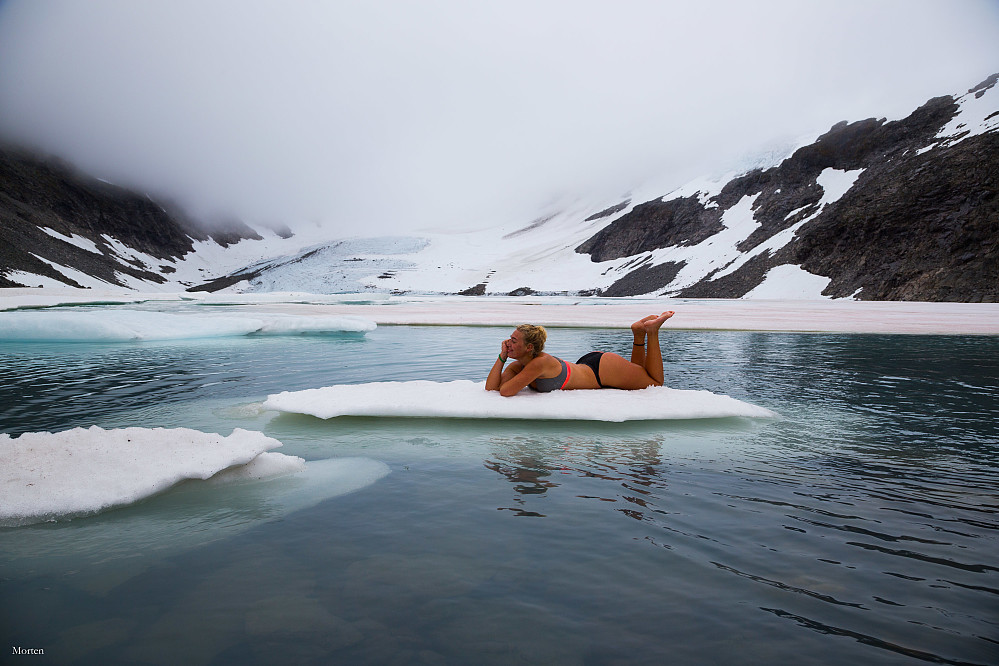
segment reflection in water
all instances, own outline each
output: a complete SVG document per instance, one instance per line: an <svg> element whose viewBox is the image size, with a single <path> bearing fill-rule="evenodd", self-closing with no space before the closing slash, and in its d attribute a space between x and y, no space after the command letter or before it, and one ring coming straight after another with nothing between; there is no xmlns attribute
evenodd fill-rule
<svg viewBox="0 0 999 666"><path fill-rule="evenodd" d="M499 507L499 509L513 511L517 516L534 517L545 517L543 513L526 509L527 500L526 496L544 495L548 490L560 486L551 477L556 466L561 471L565 471L559 464L551 462L552 457L529 441L522 438L513 439L496 439L497 454L493 460L487 459L484 463L485 467L502 475L514 484L514 501L517 507Z"/></svg>
<svg viewBox="0 0 999 666"><path fill-rule="evenodd" d="M559 485L547 479L551 472L539 467L536 461L528 460L519 460L516 466L511 466L495 461L486 461L485 467L501 474L513 482L516 493L514 500L520 508L506 507L500 507L500 509L514 511L517 516L545 517L540 513L523 509L525 502L522 495L536 495L545 493L549 489Z"/></svg>
<svg viewBox="0 0 999 666"><path fill-rule="evenodd" d="M851 449L813 437L810 446L774 447L774 437L789 437L801 425L786 421L769 425L759 434L741 440L740 451L718 450L718 457L688 456L676 451L678 437L607 432L598 436L492 437L485 466L513 484L514 506L499 506L519 516L546 517L552 536L563 539L562 525L603 525L601 549L590 540L589 547L620 563L628 557L627 541L652 545L654 550L629 566L648 575L684 570L698 589L725 590L724 597L823 636L847 640L890 654L940 663L988 663L997 637L992 619L999 565L984 544L996 542L999 496L995 492L996 470L970 465L943 450L916 456L884 446ZM918 639L899 627L908 625L929 632ZM608 516L628 517L609 528ZM951 654L966 654L969 659L950 659Z"/></svg>
<svg viewBox="0 0 999 666"><path fill-rule="evenodd" d="M126 561L143 557L145 566L158 559L228 538L266 522L333 497L357 490L377 481L390 470L382 463L364 458L310 461L303 472L256 481L219 482L192 480L179 484L166 493L92 516L12 528L0 528L9 537L0 541L0 560L8 573L17 569L48 573L62 569L113 570Z"/></svg>
<svg viewBox="0 0 999 666"><path fill-rule="evenodd" d="M592 499L610 503L627 502L630 506L616 508L623 514L639 520L644 519L643 510L655 511L655 495L650 489L656 487L665 488L665 483L660 476L662 440L658 438L635 441L619 438L601 441L579 437L567 437L545 443L523 438L492 438L494 456L483 463L485 467L500 474L514 484L514 501L517 507L499 507L514 512L516 516L545 517L537 502L531 501L562 485L557 475L571 475L576 477L613 482L614 496L588 495L576 495L583 499Z"/></svg>

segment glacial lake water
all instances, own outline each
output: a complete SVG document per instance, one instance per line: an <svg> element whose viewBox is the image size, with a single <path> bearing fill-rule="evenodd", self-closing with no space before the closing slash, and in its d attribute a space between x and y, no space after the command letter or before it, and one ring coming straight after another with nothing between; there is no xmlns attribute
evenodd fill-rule
<svg viewBox="0 0 999 666"><path fill-rule="evenodd" d="M779 412L777 420L729 419L615 423L363 418L320 419L261 411L258 404L270 393L344 383L417 379L480 379L488 369L508 328L384 326L366 334L246 337L170 342L82 344L0 343L0 432L55 431L80 426L184 427L227 434L237 427L261 431L285 444L279 451L311 460L366 458L387 464L390 474L348 495L286 477L236 489L184 486L127 507L86 518L0 530L0 649L44 649L46 663L251 664L996 664L999 653L999 337L842 335L663 330L667 385L727 394ZM619 330L552 329L548 351L571 359L592 348L627 353L631 338Z"/></svg>

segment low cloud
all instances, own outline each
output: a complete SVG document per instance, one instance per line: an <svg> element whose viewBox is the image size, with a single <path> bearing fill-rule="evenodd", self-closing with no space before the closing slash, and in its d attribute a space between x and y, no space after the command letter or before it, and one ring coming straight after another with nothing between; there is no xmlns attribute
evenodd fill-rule
<svg viewBox="0 0 999 666"><path fill-rule="evenodd" d="M840 120L904 116L931 96L961 92L999 68L999 11L993 1L948 3L925 0L712 2L435 2L293 3L229 1L122 2L111 0L11 0L0 6L0 134L59 155L101 177L176 200L204 219L238 217L251 223L324 224L332 235L366 235L427 227L528 221L541 204L558 196L588 194L613 198L650 175L676 185L778 142L820 132Z"/></svg>

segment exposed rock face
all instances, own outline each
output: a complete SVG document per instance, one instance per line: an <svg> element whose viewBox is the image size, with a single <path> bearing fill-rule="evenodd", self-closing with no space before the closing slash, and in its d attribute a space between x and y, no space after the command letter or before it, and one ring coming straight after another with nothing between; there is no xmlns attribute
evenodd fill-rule
<svg viewBox="0 0 999 666"><path fill-rule="evenodd" d="M589 254L594 261L601 261L633 255L671 245L693 245L721 230L721 212L718 208L706 209L695 196L667 201L655 200L638 205L629 213L617 220L577 248L578 252Z"/></svg>
<svg viewBox="0 0 999 666"><path fill-rule="evenodd" d="M615 214L625 209L631 202L630 198L620 203L598 212L584 219L584 221L587 222L598 220Z"/></svg>
<svg viewBox="0 0 999 666"><path fill-rule="evenodd" d="M785 249L784 257L814 273L834 278L825 293L839 297L857 293L864 300L995 301L999 298L999 134L989 133L902 160L884 163L866 173L845 196L811 224L796 244Z"/></svg>
<svg viewBox="0 0 999 666"><path fill-rule="evenodd" d="M723 214L747 196L753 196L753 219L759 226L736 247L745 253L806 219L792 240L775 251L763 250L730 273L714 279L720 268L694 284L665 291L681 297L741 297L760 284L770 268L785 264L799 265L810 273L831 278L824 295L874 300L997 301L999 295L999 133L993 131L963 139L961 134L928 150L959 108L953 97L936 97L901 121L870 120L837 124L814 143L800 149L778 166L748 173L727 183L720 193L703 202L697 196L644 203L613 222L576 249L598 262L640 255L659 249L693 245L721 231ZM653 266L645 261L611 286L603 295L638 295L668 288L686 262L670 262ZM839 200L820 208L823 192L818 176L827 168L847 172L863 170L852 187ZM980 96L999 80L995 75L968 92Z"/></svg>
<svg viewBox="0 0 999 666"><path fill-rule="evenodd" d="M214 238L221 244L236 242L242 238L260 237L238 221L210 234L178 213L170 213L148 198L83 175L54 160L44 160L17 149L0 146L0 270L7 274L18 271L45 276L73 286L82 286L50 266L45 260L124 287L123 275L155 283L164 283L163 273L170 273L169 260L179 258L193 250L193 241ZM117 253L108 238L151 257L164 260L166 265L150 266L137 259ZM44 227L64 236L82 238L92 243L99 252L94 252L44 232ZM0 274L0 287L35 286L23 285Z"/></svg>
<svg viewBox="0 0 999 666"><path fill-rule="evenodd" d="M618 280L607 289L601 293L602 296L617 297L648 293L650 285L655 285L652 289L657 289L670 283L675 279L683 265L672 261L661 264L652 266L648 265L643 265L633 270L624 277Z"/></svg>

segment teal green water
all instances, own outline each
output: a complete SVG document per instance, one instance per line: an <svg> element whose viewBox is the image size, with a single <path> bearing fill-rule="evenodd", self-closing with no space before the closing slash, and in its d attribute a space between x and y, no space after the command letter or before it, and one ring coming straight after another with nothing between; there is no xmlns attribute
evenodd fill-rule
<svg viewBox="0 0 999 666"><path fill-rule="evenodd" d="M6 344L0 347L0 431L12 434L84 426L183 426L227 434L235 427L260 430L284 443L280 451L313 461L306 479L285 478L239 488L211 489L192 484L122 509L68 522L0 530L0 645L43 649L52 663L331 664L442 664L999 663L999 424L999 339L984 337L880 336L671 331L663 334L668 385L719 392L776 410L781 420L732 419L622 424L349 418L327 420L259 411L267 393L362 381L482 378L508 330L501 328L383 327L364 336L295 336L129 344ZM361 457L386 463L392 473L359 491L339 495L318 471L324 461ZM548 351L571 358L593 348L625 352L631 339L617 331L554 329Z"/></svg>

